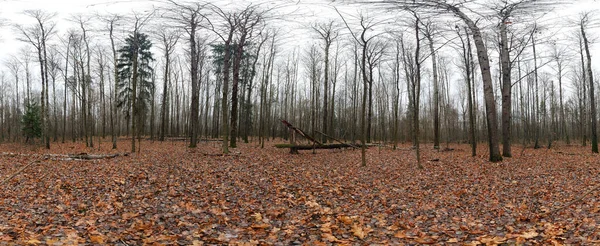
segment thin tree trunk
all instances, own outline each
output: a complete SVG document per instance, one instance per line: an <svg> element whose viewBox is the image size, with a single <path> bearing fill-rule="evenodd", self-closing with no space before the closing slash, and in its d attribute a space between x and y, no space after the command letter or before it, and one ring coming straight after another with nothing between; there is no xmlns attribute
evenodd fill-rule
<svg viewBox="0 0 600 246"><path fill-rule="evenodd" d="M587 78L589 82L590 104L590 110L591 132L591 136L592 152L597 153L599 152L598 148L597 129L596 104L594 90L594 82L592 69L591 62L591 55L589 49L589 42L587 38L586 33L584 29L584 24L582 20L580 28L584 46L587 60L586 73L587 71Z"/></svg>
<svg viewBox="0 0 600 246"><path fill-rule="evenodd" d="M500 48L502 79L502 133L503 155L505 157L512 157L511 148L511 137L512 131L511 127L512 121L512 114L511 110L512 104L512 95L511 89L512 85L511 76L511 68L508 43L506 19L500 23L500 38L501 36Z"/></svg>

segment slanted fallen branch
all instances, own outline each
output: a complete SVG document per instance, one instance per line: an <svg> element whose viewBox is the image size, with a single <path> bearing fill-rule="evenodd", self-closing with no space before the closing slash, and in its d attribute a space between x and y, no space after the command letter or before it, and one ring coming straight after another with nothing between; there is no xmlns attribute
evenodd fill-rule
<svg viewBox="0 0 600 246"><path fill-rule="evenodd" d="M3 180L0 184L0 186L4 185L6 183L17 175L22 172L29 167L40 162L41 161L34 161L22 167L17 171L8 177Z"/></svg>
<svg viewBox="0 0 600 246"><path fill-rule="evenodd" d="M296 132L300 135L309 140L317 145L322 145L322 143L316 140L312 137L299 128L298 128L294 126L286 120L280 119L281 122L290 129Z"/></svg>
<svg viewBox="0 0 600 246"><path fill-rule="evenodd" d="M339 142L341 144L345 144L350 146L351 147L356 148L360 148L360 147L347 143L344 142L338 139L324 133L320 131L315 131L318 133L335 141Z"/></svg>

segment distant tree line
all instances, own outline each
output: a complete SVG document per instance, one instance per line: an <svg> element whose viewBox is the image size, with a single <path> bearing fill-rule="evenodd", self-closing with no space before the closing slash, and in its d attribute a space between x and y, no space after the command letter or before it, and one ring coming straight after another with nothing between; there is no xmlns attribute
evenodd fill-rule
<svg viewBox="0 0 600 246"><path fill-rule="evenodd" d="M289 139L289 131L279 120L284 119L324 142L328 142L326 135L353 142L390 144L394 149L401 143L412 143L418 152L420 145L440 149L455 143L470 143L472 155L476 155L476 144L487 140L490 162L513 156L511 145L516 143L536 148L551 147L555 143L591 145L593 152L598 153L596 104L598 81L594 76L590 51L594 39L588 31L599 23L590 13L583 13L575 20L563 20L564 27L557 28L543 19L543 15L562 3L548 0L499 0L483 7L474 1L455 3L439 0L402 0L380 1L354 14L336 10L338 15L304 26L304 37L290 37L278 23L287 21L278 9L260 4L219 6L208 2L187 2L168 0L152 11L127 15L77 15L69 17L70 28L61 33L55 13L29 9L22 14L33 21L29 24L12 24L12 31L25 46L11 56L2 58L0 102L0 140L4 142L26 141L39 136L47 149L53 142L84 141L90 148L109 137L116 149L119 136L131 139L131 151L139 151L141 138L159 141L185 137L192 148L202 139L221 139L224 154L241 141L263 147L267 141L277 138ZM289 46L289 38L306 39L301 45Z"/></svg>

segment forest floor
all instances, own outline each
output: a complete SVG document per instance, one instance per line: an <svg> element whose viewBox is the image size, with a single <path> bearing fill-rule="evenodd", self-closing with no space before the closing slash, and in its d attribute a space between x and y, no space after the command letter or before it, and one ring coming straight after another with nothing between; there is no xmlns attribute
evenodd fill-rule
<svg viewBox="0 0 600 246"><path fill-rule="evenodd" d="M368 165L360 167L360 150L335 150L301 151L299 155L290 155L288 149L277 149L268 141L262 150L254 144L243 144L227 156L218 156L220 142L201 142L197 149L189 149L186 142L142 142L141 153L107 159L79 161L44 157L44 153L61 154L104 154L125 153L130 148L128 141L120 141L118 150L111 150L108 140L100 148L88 149L81 143L53 144L51 150L16 144L0 144L0 171L0 245L143 245L363 245L444 244L448 245L547 244L568 244L585 245L600 244L600 190L596 189L578 201L549 215L544 213L568 204L600 183L600 155L592 155L589 147L558 145L551 150L514 147L515 156L498 163L488 163L486 154L487 146L481 144L477 157L471 157L469 145L451 145L452 151L436 151L429 144L423 147L424 170L417 169L414 152L408 144L396 149L372 147L368 151Z"/></svg>

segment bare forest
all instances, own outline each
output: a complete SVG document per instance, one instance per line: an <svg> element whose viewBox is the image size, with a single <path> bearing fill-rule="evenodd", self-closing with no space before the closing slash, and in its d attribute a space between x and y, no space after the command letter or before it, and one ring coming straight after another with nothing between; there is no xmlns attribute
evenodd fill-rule
<svg viewBox="0 0 600 246"><path fill-rule="evenodd" d="M600 97L599 62L600 15L593 1L531 0L478 0L206 1L149 0L127 5L127 1L89 1L82 12L60 12L32 6L7 14L18 3L0 1L0 244L14 245L406 245L587 245L600 244L600 161L598 153L597 106Z"/></svg>

